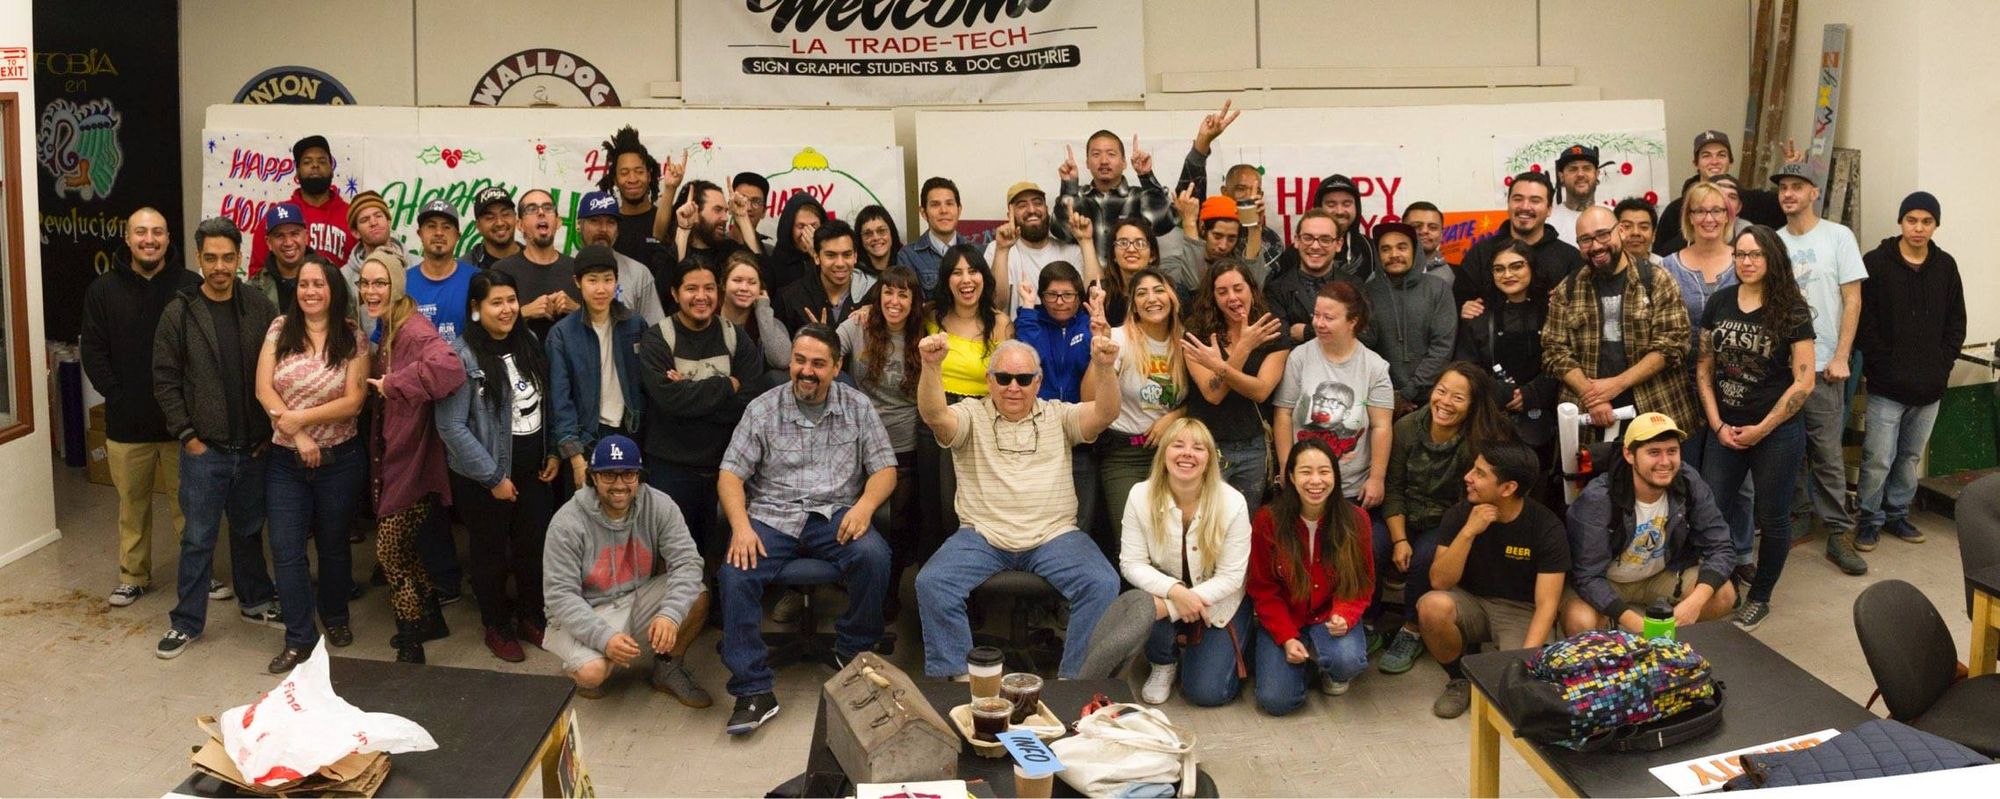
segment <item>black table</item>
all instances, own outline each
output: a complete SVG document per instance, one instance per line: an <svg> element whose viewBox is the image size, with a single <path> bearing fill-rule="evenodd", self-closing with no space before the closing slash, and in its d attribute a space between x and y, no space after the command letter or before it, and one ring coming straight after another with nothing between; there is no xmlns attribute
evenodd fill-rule
<svg viewBox="0 0 2000 799"><path fill-rule="evenodd" d="M1466 656L1462 663L1473 688L1470 712L1472 731L1470 796L1498 796L1499 736L1504 734L1526 761L1559 796L1670 796L1671 790L1648 771L1651 767L1678 762L1707 753L1727 751L1830 728L1845 731L1876 716L1727 621L1711 621L1679 629L1677 638L1690 644L1711 663L1713 678L1727 684L1722 721L1716 730L1701 738L1654 752L1582 753L1514 737L1512 723L1492 700L1508 664L1528 657L1533 650L1517 650Z"/></svg>
<svg viewBox="0 0 2000 799"><path fill-rule="evenodd" d="M2000 627L2000 564L1965 573L1965 580L1972 595L1971 616L1972 623L1968 672L1972 676L1996 673L1995 629Z"/></svg>
<svg viewBox="0 0 2000 799"><path fill-rule="evenodd" d="M391 768L377 795L384 797L445 796L518 796L535 768L542 765L544 796L558 796L556 760L568 735L567 710L575 685L567 677L515 674L485 670L332 657L329 665L334 692L363 711L396 713L419 724L432 735L439 747L432 751L391 755ZM215 797L244 796L232 786L197 772L174 789L187 795Z"/></svg>
<svg viewBox="0 0 2000 799"><path fill-rule="evenodd" d="M827 745L827 722L822 708L817 710L806 774L786 784L798 784L798 794L808 796L844 796L852 793L852 784L844 778L839 762ZM1050 680L1046 682L1041 699L1058 718L1070 724L1080 717L1082 709L1099 692L1115 702L1132 702L1130 686L1122 679L1099 680ZM969 781L984 780L988 789L983 795L1013 795L1012 758L985 758L972 753L969 745L962 742L957 778ZM969 684L940 680L920 679L915 682L926 699L949 724L949 709L969 701ZM1198 770L1195 796L1212 797L1220 795L1206 771ZM1056 796L1075 796L1059 778L1053 783Z"/></svg>

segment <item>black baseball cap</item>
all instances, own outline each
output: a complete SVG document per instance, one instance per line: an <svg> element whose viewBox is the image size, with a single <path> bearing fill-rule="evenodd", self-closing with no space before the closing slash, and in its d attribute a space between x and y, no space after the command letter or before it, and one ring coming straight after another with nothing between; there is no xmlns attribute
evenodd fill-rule
<svg viewBox="0 0 2000 799"><path fill-rule="evenodd" d="M327 139L323 135L314 134L301 138L295 142L292 149L295 163L301 160L305 151L315 148L321 149L331 155L331 150Z"/></svg>
<svg viewBox="0 0 2000 799"><path fill-rule="evenodd" d="M590 273L600 271L610 271L616 273L617 266L616 255L612 249L603 245L591 245L582 248L574 257L574 275L579 279Z"/></svg>
<svg viewBox="0 0 2000 799"><path fill-rule="evenodd" d="M731 189L747 185L756 187L763 193L768 196L770 189L769 181L761 174L751 171L744 171L736 174L732 179Z"/></svg>
<svg viewBox="0 0 2000 799"><path fill-rule="evenodd" d="M503 187L496 185L490 185L481 189L475 196L473 207L475 217L481 215L489 206L497 204L505 205L510 211L515 209L515 202L509 192Z"/></svg>
<svg viewBox="0 0 2000 799"><path fill-rule="evenodd" d="M1358 206L1361 196L1353 181L1343 174L1333 174L1320 181L1313 194L1312 205L1316 207L1320 205L1326 195L1337 191L1346 193L1354 198Z"/></svg>
<svg viewBox="0 0 2000 799"><path fill-rule="evenodd" d="M1556 161L1554 170L1559 174L1568 163L1578 161L1586 161L1594 166L1600 166L1598 148L1583 144L1574 144L1564 149Z"/></svg>

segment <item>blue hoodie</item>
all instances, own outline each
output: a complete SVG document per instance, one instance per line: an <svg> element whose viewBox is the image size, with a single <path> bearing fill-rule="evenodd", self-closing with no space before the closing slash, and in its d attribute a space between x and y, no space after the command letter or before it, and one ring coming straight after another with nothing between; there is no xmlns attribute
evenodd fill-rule
<svg viewBox="0 0 2000 799"><path fill-rule="evenodd" d="M1057 323L1045 316L1038 307L1024 307L1019 310L1015 322L1015 338L1030 345L1040 354L1044 375L1038 398L1076 403L1082 402L1080 386L1091 359L1090 319L1088 311L1080 309L1068 323Z"/></svg>

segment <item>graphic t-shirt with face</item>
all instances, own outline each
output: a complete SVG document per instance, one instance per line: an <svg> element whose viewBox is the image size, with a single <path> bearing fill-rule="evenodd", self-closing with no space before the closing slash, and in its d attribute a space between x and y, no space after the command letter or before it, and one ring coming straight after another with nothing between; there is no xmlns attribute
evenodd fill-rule
<svg viewBox="0 0 2000 799"><path fill-rule="evenodd" d="M1318 340L1309 341L1291 350L1273 405L1293 409L1292 422L1296 439L1318 438L1327 442L1339 460L1343 493L1350 498L1358 497L1370 467L1369 408L1392 408L1395 400L1386 360L1359 343L1345 362L1336 362L1326 356ZM1287 452L1293 442L1278 442Z"/></svg>

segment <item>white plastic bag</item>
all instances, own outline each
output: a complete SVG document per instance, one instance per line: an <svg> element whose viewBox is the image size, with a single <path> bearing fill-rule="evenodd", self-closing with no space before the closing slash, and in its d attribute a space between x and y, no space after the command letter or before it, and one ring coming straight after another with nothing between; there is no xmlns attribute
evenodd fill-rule
<svg viewBox="0 0 2000 799"><path fill-rule="evenodd" d="M1157 709L1134 704L1110 704L1079 720L1076 734L1049 743L1065 768L1057 774L1074 789L1090 797L1113 795L1130 783L1181 783L1183 794L1190 789L1195 772L1194 735L1170 723L1165 714Z"/></svg>
<svg viewBox="0 0 2000 799"><path fill-rule="evenodd" d="M258 785L275 786L298 780L354 752L394 753L437 749L434 738L418 724L394 714L364 712L336 696L330 685L328 660L323 642L278 685L251 704L230 709L220 716L224 748L244 778Z"/></svg>

